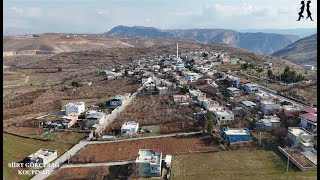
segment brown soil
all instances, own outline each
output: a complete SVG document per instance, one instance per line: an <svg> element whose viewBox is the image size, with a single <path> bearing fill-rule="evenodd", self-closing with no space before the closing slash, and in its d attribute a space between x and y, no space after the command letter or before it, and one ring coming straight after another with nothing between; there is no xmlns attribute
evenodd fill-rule
<svg viewBox="0 0 320 180"><path fill-rule="evenodd" d="M197 151L215 151L222 150L220 145L209 145L210 137L195 135L196 136L180 137L171 137L165 138L149 139L132 141L122 142L118 142L103 144L99 144L89 145L84 148L77 154L71 158L72 163L82 163L105 162L109 162L123 160L131 160L135 159L138 155L139 149L149 149L158 148L162 150L163 155L170 154L175 154L192 152ZM240 146L234 143L235 148L239 148Z"/></svg>
<svg viewBox="0 0 320 180"><path fill-rule="evenodd" d="M119 129L124 122L130 121L134 121L139 122L140 126L149 125L153 125L176 122L179 128L180 124L178 123L184 122L186 128L194 127L195 123L194 115L193 114L195 111L194 107L190 106L181 106L173 102L172 96L164 95L138 95L137 99L135 99L130 106L125 109L120 115L104 132L106 134L110 133L112 130ZM163 131L172 132L180 129L172 130L165 130L169 124L162 127Z"/></svg>

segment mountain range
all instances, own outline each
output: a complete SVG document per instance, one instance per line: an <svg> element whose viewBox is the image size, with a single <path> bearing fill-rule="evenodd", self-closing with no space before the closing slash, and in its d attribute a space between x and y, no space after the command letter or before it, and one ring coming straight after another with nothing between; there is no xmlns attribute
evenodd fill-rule
<svg viewBox="0 0 320 180"><path fill-rule="evenodd" d="M136 26L130 27L121 25L113 28L105 34L114 35L133 36L159 38L168 38L172 37L194 39L198 41L203 43L214 44L226 44L231 46L238 47L251 51L258 54L265 54L263 55L271 54L284 48L285 47L301 38L295 35L282 34L268 33L264 33L260 32L256 33L242 33L237 31L224 29L179 29L163 30L156 28L152 27Z"/></svg>
<svg viewBox="0 0 320 180"><path fill-rule="evenodd" d="M315 34L301 39L289 45L283 49L272 54L273 56L277 56L284 59L289 60L289 61L299 65L307 65L305 64L313 65L317 65L317 34Z"/></svg>

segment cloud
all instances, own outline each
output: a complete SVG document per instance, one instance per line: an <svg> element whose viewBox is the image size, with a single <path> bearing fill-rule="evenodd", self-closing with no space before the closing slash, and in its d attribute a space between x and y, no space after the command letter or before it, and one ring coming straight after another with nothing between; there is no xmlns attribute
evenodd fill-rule
<svg viewBox="0 0 320 180"><path fill-rule="evenodd" d="M41 8L35 7L17 8L19 7L13 6L9 8L9 13L14 13L11 15L16 16L20 16L34 18L39 18L41 17L43 13Z"/></svg>
<svg viewBox="0 0 320 180"><path fill-rule="evenodd" d="M106 9L96 9L97 14L100 15L105 16L106 15L110 15L110 11Z"/></svg>

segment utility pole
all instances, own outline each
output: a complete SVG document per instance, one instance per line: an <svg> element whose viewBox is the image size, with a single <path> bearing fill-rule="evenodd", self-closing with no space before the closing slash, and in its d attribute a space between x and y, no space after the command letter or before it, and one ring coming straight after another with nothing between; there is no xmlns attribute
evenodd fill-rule
<svg viewBox="0 0 320 180"><path fill-rule="evenodd" d="M261 146L261 130L259 133L259 146Z"/></svg>
<svg viewBox="0 0 320 180"><path fill-rule="evenodd" d="M289 153L288 155L287 168L287 172L288 174L289 166Z"/></svg>

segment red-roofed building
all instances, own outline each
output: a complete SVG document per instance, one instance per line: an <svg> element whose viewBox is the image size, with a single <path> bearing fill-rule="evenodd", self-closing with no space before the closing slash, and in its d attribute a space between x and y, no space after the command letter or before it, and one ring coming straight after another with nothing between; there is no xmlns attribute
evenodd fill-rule
<svg viewBox="0 0 320 180"><path fill-rule="evenodd" d="M246 84L252 82L249 80L245 79L241 79L240 82L242 84Z"/></svg>
<svg viewBox="0 0 320 180"><path fill-rule="evenodd" d="M313 133L315 133L317 129L317 114L307 113L305 114L300 115L300 121L301 119L300 123L301 127L302 127Z"/></svg>
<svg viewBox="0 0 320 180"><path fill-rule="evenodd" d="M307 107L303 109L302 113L308 113L317 114L317 108Z"/></svg>

